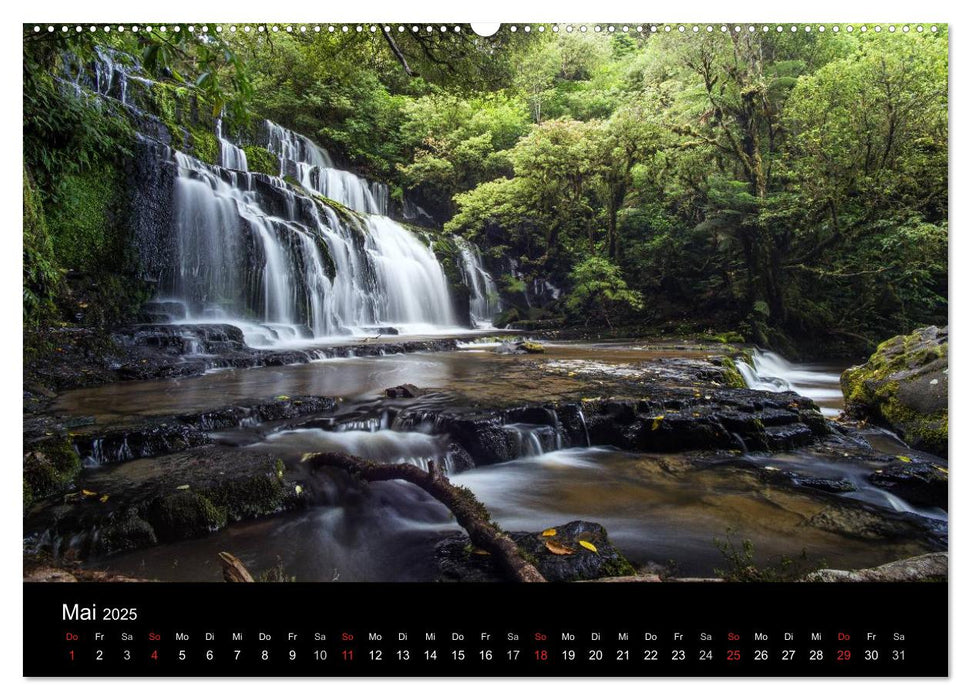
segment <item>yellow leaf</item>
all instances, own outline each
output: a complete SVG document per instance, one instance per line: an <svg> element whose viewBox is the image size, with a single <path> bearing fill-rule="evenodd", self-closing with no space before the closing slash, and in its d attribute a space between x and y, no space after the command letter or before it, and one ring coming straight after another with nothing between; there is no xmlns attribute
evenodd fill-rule
<svg viewBox="0 0 971 700"><path fill-rule="evenodd" d="M899 455L898 454L897 459L903 462L908 463L912 462L912 460L910 457L903 455Z"/></svg>
<svg viewBox="0 0 971 700"><path fill-rule="evenodd" d="M285 395L280 395L275 398L280 401L284 401L289 399L289 396Z"/></svg>
<svg viewBox="0 0 971 700"><path fill-rule="evenodd" d="M105 494L101 496L99 500L103 503L107 502L109 498L109 494Z"/></svg>
<svg viewBox="0 0 971 700"><path fill-rule="evenodd" d="M81 494L85 497L92 497L97 495L97 493L86 489L82 489Z"/></svg>
<svg viewBox="0 0 971 700"><path fill-rule="evenodd" d="M555 528L550 528L545 530L541 533L543 537L549 537L554 536L558 533L557 532Z"/></svg>
<svg viewBox="0 0 971 700"><path fill-rule="evenodd" d="M300 495L303 491L303 487L299 484L295 486L295 491L296 495Z"/></svg>
<svg viewBox="0 0 971 700"><path fill-rule="evenodd" d="M587 541L583 540L579 540L579 544L583 547L593 552L598 552L597 548L591 543Z"/></svg>
<svg viewBox="0 0 971 700"><path fill-rule="evenodd" d="M178 487L177 485L176 490L186 490L190 489L190 485L188 484L184 484L179 486Z"/></svg>
<svg viewBox="0 0 971 700"><path fill-rule="evenodd" d="M659 415L654 418L652 425L652 431L658 429L661 423L665 416L663 415Z"/></svg>
<svg viewBox="0 0 971 700"><path fill-rule="evenodd" d="M552 540L547 540L545 543L546 548L552 553L556 555L569 555L574 554L574 550L559 543Z"/></svg>

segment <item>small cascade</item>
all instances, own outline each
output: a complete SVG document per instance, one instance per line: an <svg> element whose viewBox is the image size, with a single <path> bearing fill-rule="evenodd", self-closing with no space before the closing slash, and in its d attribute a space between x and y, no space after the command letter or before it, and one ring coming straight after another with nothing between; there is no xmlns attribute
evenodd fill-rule
<svg viewBox="0 0 971 700"><path fill-rule="evenodd" d="M460 252L461 260L460 272L463 280L470 290L470 311L474 325L481 328L491 328L493 318L502 310L497 287L492 277L484 267L479 249L472 243L456 235L455 240Z"/></svg>
<svg viewBox="0 0 971 700"><path fill-rule="evenodd" d="M509 436L510 447L516 458L538 456L556 450L562 449L562 438L559 431L553 426L545 425L518 423L503 425L503 430Z"/></svg>
<svg viewBox="0 0 971 700"><path fill-rule="evenodd" d="M790 363L786 359L774 352L755 349L752 353L752 364L740 358L734 362L749 389L775 392L792 391L812 399L819 404L823 414L827 416L837 416L842 408L842 392L840 388L840 374L825 368Z"/></svg>
<svg viewBox="0 0 971 700"><path fill-rule="evenodd" d="M247 157L243 150L223 137L222 128L222 118L216 119L216 133L218 141L220 145L220 165L225 168L233 170L248 171Z"/></svg>
<svg viewBox="0 0 971 700"><path fill-rule="evenodd" d="M335 168L328 153L305 137L267 120L264 125L268 136L267 149L281 159L281 176L293 176L302 186L327 198L338 202L356 211L366 214L387 215L389 194L387 184L370 181L353 173Z"/></svg>
<svg viewBox="0 0 971 700"><path fill-rule="evenodd" d="M430 460L442 465L448 471L453 470L446 437L422 433L397 431L384 428L376 430L354 430L328 431L317 428L282 431L268 436L265 443L276 448L306 452L340 452L381 463L407 463L426 469Z"/></svg>

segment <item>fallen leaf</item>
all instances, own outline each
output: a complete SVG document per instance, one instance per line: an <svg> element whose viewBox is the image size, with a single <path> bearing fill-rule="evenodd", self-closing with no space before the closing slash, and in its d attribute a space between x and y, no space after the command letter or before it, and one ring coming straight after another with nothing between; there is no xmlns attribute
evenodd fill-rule
<svg viewBox="0 0 971 700"><path fill-rule="evenodd" d="M105 494L100 497L100 502L104 503L108 501L109 499L109 494Z"/></svg>
<svg viewBox="0 0 971 700"><path fill-rule="evenodd" d="M471 553L477 555L484 556L488 556L489 554L490 553L485 550L480 548L474 548Z"/></svg>
<svg viewBox="0 0 971 700"><path fill-rule="evenodd" d="M276 400L280 401L284 401L289 399L289 396L285 395L280 395L276 397Z"/></svg>
<svg viewBox="0 0 971 700"><path fill-rule="evenodd" d="M541 533L543 537L549 537L554 536L558 533L557 532L555 528L550 528L545 530Z"/></svg>
<svg viewBox="0 0 971 700"><path fill-rule="evenodd" d="M578 540L579 544L583 547L593 552L598 552L597 548L591 543L587 541L583 540Z"/></svg>
<svg viewBox="0 0 971 700"><path fill-rule="evenodd" d="M903 455L899 455L898 454L897 459L903 462L908 463L912 462L912 460L910 457Z"/></svg>
<svg viewBox="0 0 971 700"><path fill-rule="evenodd" d="M303 491L303 487L299 484L295 486L295 491L296 495L300 495Z"/></svg>
<svg viewBox="0 0 971 700"><path fill-rule="evenodd" d="M97 492L91 491L86 489L82 489L81 494L82 496L86 497L90 497L97 496Z"/></svg>
<svg viewBox="0 0 971 700"><path fill-rule="evenodd" d="M177 485L176 490L186 490L190 489L190 485L188 484L184 484L179 486L178 487Z"/></svg>
<svg viewBox="0 0 971 700"><path fill-rule="evenodd" d="M663 415L659 415L654 418L653 421L651 430L653 431L658 429L661 423L665 416Z"/></svg>
<svg viewBox="0 0 971 700"><path fill-rule="evenodd" d="M545 543L546 548L552 553L556 555L569 555L574 554L575 551L553 540L547 540Z"/></svg>

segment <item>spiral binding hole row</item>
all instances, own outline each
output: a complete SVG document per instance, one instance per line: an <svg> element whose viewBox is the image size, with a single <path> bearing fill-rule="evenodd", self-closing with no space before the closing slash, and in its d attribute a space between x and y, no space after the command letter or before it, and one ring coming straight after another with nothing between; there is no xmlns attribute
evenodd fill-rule
<svg viewBox="0 0 971 700"><path fill-rule="evenodd" d="M925 25L847 25L843 28L839 25L622 25L549 25L549 30L555 32L564 31L585 33L591 28L596 32L651 33L664 32L695 33L731 32L737 34L775 31L780 33L785 31L810 33L816 31L821 32L857 31L864 33L871 30L878 33L884 30L894 34L898 30L906 33L912 31L925 32ZM226 30L232 33L239 31L248 33L254 30L258 32L319 33L323 31L348 33L352 31L376 33L380 28L385 32L405 32L446 33L450 31L460 33L465 30L461 25L430 25L305 25L248 25L222 25L187 25L184 29L193 34L221 33ZM99 29L105 33L130 31L134 33L156 31L177 33L183 30L181 25L163 25L155 27L148 25L102 25ZM506 28L513 33L520 31L527 33L534 31L542 33L548 29L546 25L511 25ZM86 29L92 33L99 31L98 25L60 25L59 31L81 33ZM34 25L33 31L53 33L59 28L54 25ZM929 31L938 32L938 25L930 25Z"/></svg>

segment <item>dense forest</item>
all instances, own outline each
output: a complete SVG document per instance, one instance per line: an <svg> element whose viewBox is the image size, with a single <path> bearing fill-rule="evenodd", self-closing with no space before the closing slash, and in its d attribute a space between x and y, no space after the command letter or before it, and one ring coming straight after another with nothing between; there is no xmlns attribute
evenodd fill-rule
<svg viewBox="0 0 971 700"><path fill-rule="evenodd" d="M809 353L861 353L888 336L947 319L948 137L947 32L769 28L687 31L615 26L509 28L485 39L462 27L251 27L200 30L48 33L24 27L24 328L63 323L109 324L128 319L147 295L127 239L122 191L132 147L133 129L127 115L65 88L64 80L107 46L139 64L184 127L223 115L223 128L245 142L247 130L264 117L308 136L334 154L343 167L389 185L392 199L418 206L444 231L477 243L505 301L496 325L589 327L623 333L732 332L753 343ZM215 146L214 137L198 128L193 150L200 159ZM247 151L252 168L261 155L255 146Z"/></svg>

